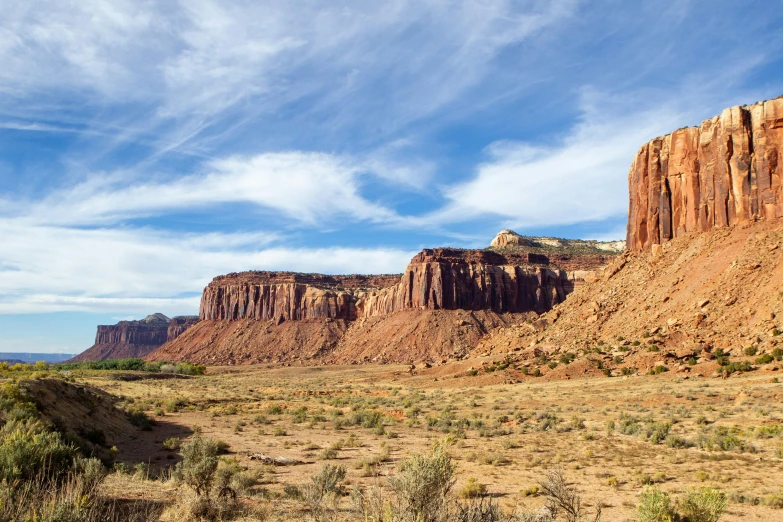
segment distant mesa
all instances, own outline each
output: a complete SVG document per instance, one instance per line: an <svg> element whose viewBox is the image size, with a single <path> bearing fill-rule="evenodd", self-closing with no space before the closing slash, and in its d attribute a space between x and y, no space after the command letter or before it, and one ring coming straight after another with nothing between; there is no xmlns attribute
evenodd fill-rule
<svg viewBox="0 0 783 522"><path fill-rule="evenodd" d="M203 291L199 323L148 356L153 360L185 361L210 365L301 362L311 363L403 362L416 358L460 357L469 352L487 332L533 314L543 313L562 301L592 273L617 257L617 248L601 249L595 241L556 240L552 238L523 238L508 230L498 234L516 242L482 250L444 248L426 249L414 256L402 275L331 275L252 271L216 277Z"/></svg>
<svg viewBox="0 0 783 522"><path fill-rule="evenodd" d="M103 325L98 327L94 345L82 353L73 358L69 362L95 361L124 358L141 358L146 356L162 345L180 335L191 326L197 322L199 316L181 316L171 319L161 313L156 313L136 321L121 321L115 325Z"/></svg>
<svg viewBox="0 0 783 522"><path fill-rule="evenodd" d="M72 358L75 354L59 353L12 352L0 352L0 362L6 362L9 364L14 364L19 363L28 364L38 362L40 361L52 364L62 362Z"/></svg>
<svg viewBox="0 0 783 522"><path fill-rule="evenodd" d="M498 233L492 241L490 247L496 249L513 249L536 250L565 253L578 253L587 254L591 252L596 253L622 253L625 249L625 241L611 241L605 242L593 240L579 240L548 237L522 236L511 230L506 229Z"/></svg>

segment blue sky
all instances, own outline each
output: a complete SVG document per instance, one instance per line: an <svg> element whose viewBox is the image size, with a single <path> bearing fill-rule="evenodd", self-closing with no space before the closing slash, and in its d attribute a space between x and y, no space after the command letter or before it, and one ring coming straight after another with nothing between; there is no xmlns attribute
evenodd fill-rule
<svg viewBox="0 0 783 522"><path fill-rule="evenodd" d="M31 1L4 4L0 18L0 351L80 351L91 345L96 325L161 312L171 315L196 313L201 289L216 274L253 269L349 273L400 272L415 251L430 246L484 247L502 227L530 234L609 239L624 238L627 203L626 173L636 149L649 139L715 115L723 108L783 95L783 2L775 0L736 2L722 1L435 0L364 2L185 0L181 1L85 0L76 3Z"/></svg>

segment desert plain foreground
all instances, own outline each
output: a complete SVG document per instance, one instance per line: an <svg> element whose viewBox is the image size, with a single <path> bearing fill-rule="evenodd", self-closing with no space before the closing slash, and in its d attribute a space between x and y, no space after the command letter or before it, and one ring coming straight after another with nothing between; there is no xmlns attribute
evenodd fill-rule
<svg viewBox="0 0 783 522"><path fill-rule="evenodd" d="M410 372L408 366L366 365L345 367L214 367L206 375L186 378L125 380L104 372L74 375L77 381L105 390L144 410L157 421L150 431L135 431L119 444L117 460L128 463L129 473L111 473L101 486L103 494L119 501L164 505L189 492L166 479L166 469L174 466L180 455L164 447L164 442L197 434L227 443L229 459L248 477L239 497L257 516L270 520L301 520L312 515L295 494L296 488L307 483L326 463L346 467L345 496L338 497L331 515L335 520L362 520L353 508L350 489L384 487L400 462L414 453L427 453L436 440L444 441L456 465L454 493L464 493L477 483L507 512L534 511L544 503L535 486L549 469L559 469L577 489L588 512L601 506L604 520L635 520L639 495L645 485L654 483L675 498L692 487L715 486L727 493L728 505L723 520L772 521L782 517L783 426L782 385L772 373L733 374L729 379L671 374L551 381L529 380L512 384L482 384L483 376L450 375L448 366ZM256 454L302 461L297 465L273 466L249 457ZM149 464L146 473L133 473L134 462Z"/></svg>

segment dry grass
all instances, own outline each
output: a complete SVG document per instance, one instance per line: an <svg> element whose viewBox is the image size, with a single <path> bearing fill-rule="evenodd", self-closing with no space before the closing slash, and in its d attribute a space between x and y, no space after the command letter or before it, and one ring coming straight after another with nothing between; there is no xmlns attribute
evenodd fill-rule
<svg viewBox="0 0 783 522"><path fill-rule="evenodd" d="M355 488L387 487L387 479L401 460L416 452L426 452L437 438L449 437L456 470L454 491L462 491L470 478L483 485L503 510L538 509L545 501L533 488L549 469L561 468L579 492L588 510L602 506L604 520L634 519L641 489L650 483L677 497L694 485L719 487L729 495L726 519L772 520L783 515L775 506L782 493L776 485L783 467L780 450L783 432L783 413L780 398L783 386L762 375L746 375L726 379L683 379L670 375L528 383L468 387L454 386L448 379L408 374L393 366L363 366L359 367L211 369L209 375L174 381L117 381L102 373L84 377L98 388L127 397L150 414L176 396L177 410L157 417L158 425L135 449L119 449L128 462L149 462L152 476L173 465L179 456L162 445L171 436L196 433L226 442L239 465L255 478L239 497L245 509L271 520L300 520L309 514L296 492L327 463L346 467L346 496L336 498L338 519L353 519L348 491ZM135 481L138 494L170 503L181 487L163 495L158 481ZM247 457L249 453L288 457L305 461L297 466L273 467ZM126 498L128 489L112 475L104 485L106 495Z"/></svg>

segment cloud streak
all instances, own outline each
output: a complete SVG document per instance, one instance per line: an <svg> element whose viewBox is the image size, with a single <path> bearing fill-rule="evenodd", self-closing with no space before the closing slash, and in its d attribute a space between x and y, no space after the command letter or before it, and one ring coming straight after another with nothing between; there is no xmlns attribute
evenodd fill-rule
<svg viewBox="0 0 783 522"><path fill-rule="evenodd" d="M23 225L9 220L0 220L0 261L0 313L40 313L56 311L79 311L143 313L153 310L165 310L171 313L197 313L199 299L198 293L217 274L254 269L333 273L395 273L401 271L413 253L405 250L380 248L372 249L332 247L324 248L295 248L273 244L280 238L262 234L177 234L141 229L80 229Z"/></svg>

